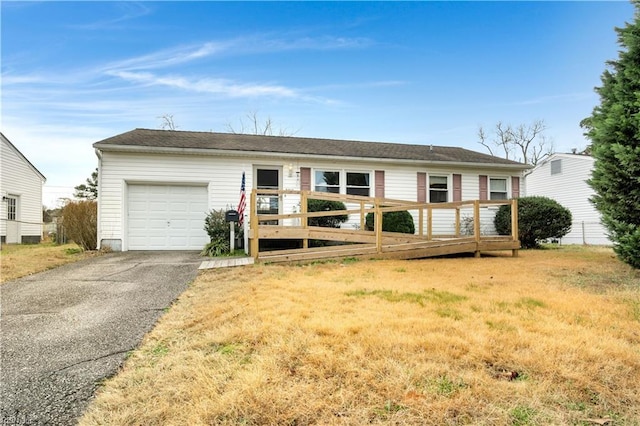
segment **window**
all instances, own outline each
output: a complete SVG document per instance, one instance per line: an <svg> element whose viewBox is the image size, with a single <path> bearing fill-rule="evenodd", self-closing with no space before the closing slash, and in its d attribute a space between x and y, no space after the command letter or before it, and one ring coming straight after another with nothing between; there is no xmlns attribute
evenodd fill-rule
<svg viewBox="0 0 640 426"><path fill-rule="evenodd" d="M7 220L12 221L18 220L17 219L16 214L17 210L16 199L17 198L7 197Z"/></svg>
<svg viewBox="0 0 640 426"><path fill-rule="evenodd" d="M315 191L319 192L323 192L340 193L340 172L334 171L315 171Z"/></svg>
<svg viewBox="0 0 640 426"><path fill-rule="evenodd" d="M490 200L504 200L508 199L507 192L507 178L490 178L489 181Z"/></svg>
<svg viewBox="0 0 640 426"><path fill-rule="evenodd" d="M562 162L561 158L556 160L552 160L550 163L551 173L551 175L560 174L562 173Z"/></svg>
<svg viewBox="0 0 640 426"><path fill-rule="evenodd" d="M346 194L353 195L370 196L370 173L354 172L346 172L346 183L347 181Z"/></svg>
<svg viewBox="0 0 640 426"><path fill-rule="evenodd" d="M321 192L340 193L354 195L369 196L371 187L370 173L366 172L353 172L317 170L314 173L315 180L314 184L315 191Z"/></svg>
<svg viewBox="0 0 640 426"><path fill-rule="evenodd" d="M443 203L448 201L448 178L445 176L433 176L429 175L429 202L434 203Z"/></svg>

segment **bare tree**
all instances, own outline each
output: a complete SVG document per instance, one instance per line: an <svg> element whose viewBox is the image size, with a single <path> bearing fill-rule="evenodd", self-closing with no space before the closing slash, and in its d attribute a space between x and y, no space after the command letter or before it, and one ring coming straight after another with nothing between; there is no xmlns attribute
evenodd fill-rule
<svg viewBox="0 0 640 426"><path fill-rule="evenodd" d="M502 156L507 159L517 160L527 164L535 165L544 158L554 152L553 141L543 133L548 129L543 120L537 120L530 124L521 124L515 127L509 124L506 125L501 122L497 123L493 132L489 135L481 125L478 130L478 142L488 150L491 155Z"/></svg>
<svg viewBox="0 0 640 426"><path fill-rule="evenodd" d="M156 117L161 120L161 122L160 126L162 130L176 130L179 128L175 123L173 114L163 114L163 115Z"/></svg>
<svg viewBox="0 0 640 426"><path fill-rule="evenodd" d="M257 111L251 111L246 114L244 118L242 116L239 120L239 125L235 126L230 122L226 122L226 128L228 132L236 134L249 134L269 136L274 136L274 123L269 115L263 122L258 116ZM277 136L294 136L298 131L291 131L285 128L279 128L277 132Z"/></svg>

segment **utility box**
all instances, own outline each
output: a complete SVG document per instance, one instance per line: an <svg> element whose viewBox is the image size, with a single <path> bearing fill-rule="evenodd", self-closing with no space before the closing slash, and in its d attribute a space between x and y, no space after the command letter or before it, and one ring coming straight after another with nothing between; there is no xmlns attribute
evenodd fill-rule
<svg viewBox="0 0 640 426"><path fill-rule="evenodd" d="M228 222L238 222L239 220L239 215L238 211L234 210L227 210L225 214L225 221Z"/></svg>

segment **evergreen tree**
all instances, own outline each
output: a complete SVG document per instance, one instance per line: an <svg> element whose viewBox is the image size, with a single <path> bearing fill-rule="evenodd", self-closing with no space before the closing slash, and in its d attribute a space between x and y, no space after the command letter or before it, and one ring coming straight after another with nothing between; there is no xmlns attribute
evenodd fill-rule
<svg viewBox="0 0 640 426"><path fill-rule="evenodd" d="M74 197L78 199L96 200L98 193L98 169L96 168L92 173L90 178L86 178L86 184L82 184L74 187L75 192Z"/></svg>
<svg viewBox="0 0 640 426"><path fill-rule="evenodd" d="M596 106L591 115L580 123L587 129L586 136L592 141L591 152L595 160L595 166L589 183L596 193L592 200L598 210L614 244L614 249L620 259L636 268L640 268L640 2L636 0L634 4L636 9L633 23L626 23L625 28L615 28L621 49L617 60L607 62L608 67L601 76L602 86L595 89L600 97L600 105Z"/></svg>

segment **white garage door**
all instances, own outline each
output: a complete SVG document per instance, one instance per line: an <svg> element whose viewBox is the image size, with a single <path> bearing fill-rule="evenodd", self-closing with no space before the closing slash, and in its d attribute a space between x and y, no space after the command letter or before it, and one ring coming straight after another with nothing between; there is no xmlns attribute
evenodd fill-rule
<svg viewBox="0 0 640 426"><path fill-rule="evenodd" d="M208 206L207 188L198 186L158 185L128 185L128 250L200 250L208 243L209 239L203 228Z"/></svg>

